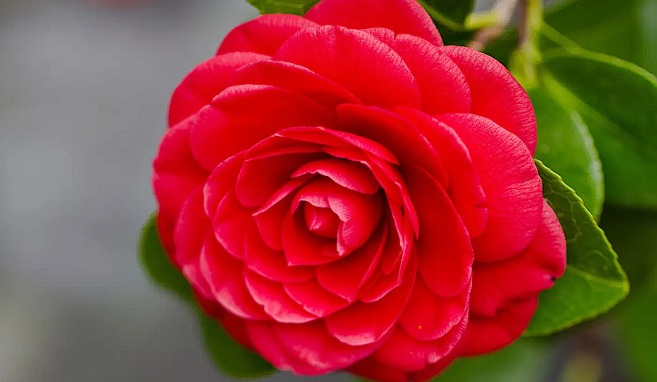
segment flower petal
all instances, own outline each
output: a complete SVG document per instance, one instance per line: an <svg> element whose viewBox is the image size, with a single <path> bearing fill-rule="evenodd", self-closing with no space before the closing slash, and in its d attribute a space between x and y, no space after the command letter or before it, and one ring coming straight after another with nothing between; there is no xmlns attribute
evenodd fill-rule
<svg viewBox="0 0 657 382"><path fill-rule="evenodd" d="M315 279L300 283L291 283L284 285L284 289L289 296L303 307L308 312L319 317L325 317L349 305L348 301L324 289Z"/></svg>
<svg viewBox="0 0 657 382"><path fill-rule="evenodd" d="M400 286L381 299L371 303L356 302L348 307L324 319L327 329L331 336L346 344L353 346L358 346L377 343L387 335L396 324L401 313L408 300L416 278L417 266L415 261L411 261L405 272L404 279Z"/></svg>
<svg viewBox="0 0 657 382"><path fill-rule="evenodd" d="M473 287L471 299L471 308L473 313L484 316L494 316L500 310L520 299L528 298L536 295L540 292L553 286L555 280L564 274L566 262L566 244L564 234L559 222L553 210L544 201L543 219L535 237L527 249L521 254L506 261L478 264L473 269Z"/></svg>
<svg viewBox="0 0 657 382"><path fill-rule="evenodd" d="M365 32L333 26L325 26L318 29L304 29L286 41L273 58L277 60L290 62L304 67L339 84L353 94L364 103L386 107L401 105L415 107L419 106L419 89L411 73L400 57L389 47ZM395 89L394 93L389 89Z"/></svg>
<svg viewBox="0 0 657 382"><path fill-rule="evenodd" d="M239 202L233 190L231 190L222 200L219 204L212 219L212 223L216 239L231 255L238 259L244 259L244 246L246 233L253 220L251 211L242 206Z"/></svg>
<svg viewBox="0 0 657 382"><path fill-rule="evenodd" d="M170 128L198 111L204 106L210 104L212 100L216 96L228 86L237 69L251 63L269 58L268 56L245 52L236 52L216 56L198 65L186 76L174 91L170 103L168 119Z"/></svg>
<svg viewBox="0 0 657 382"><path fill-rule="evenodd" d="M405 331L400 328L396 328L392 333L391 338L382 345L374 354L374 358L382 363L387 364L393 367L408 371L421 371L431 365L441 361L445 357L450 357L448 353L452 352L461 339L468 322L468 314L466 313L461 321L446 335L436 340L427 342L419 341L409 336Z"/></svg>
<svg viewBox="0 0 657 382"><path fill-rule="evenodd" d="M502 64L493 58L477 51L465 47L449 46L442 49L459 67L465 75L471 92L472 102L472 113L488 118L514 134L522 140L532 155L535 151L537 139L537 129L535 113L531 102L526 92L522 87Z"/></svg>
<svg viewBox="0 0 657 382"><path fill-rule="evenodd" d="M399 321L400 325L406 332L410 336L419 341L430 341L435 340L445 335L455 326L461 322L468 309L468 289L460 295L450 298L443 298L432 293L422 278L417 278L409 300Z"/></svg>
<svg viewBox="0 0 657 382"><path fill-rule="evenodd" d="M211 287L214 299L230 312L242 318L253 320L267 319L269 317L260 305L256 303L247 289L244 279L243 263L229 255L216 241L212 235L208 235L201 252L201 271Z"/></svg>
<svg viewBox="0 0 657 382"><path fill-rule="evenodd" d="M419 86L422 98L421 105L421 110L430 115L446 113L460 113L471 112L471 102L470 89L465 76L458 66L440 49L423 39L407 35L398 35L395 40L393 48L402 58L413 74Z"/></svg>
<svg viewBox="0 0 657 382"><path fill-rule="evenodd" d="M252 52L270 56L274 54L285 41L291 36L300 30L306 28L317 28L318 25L310 20L299 16L286 14L267 14L246 22L232 29L224 39L219 48L217 54L222 54L230 52Z"/></svg>
<svg viewBox="0 0 657 382"><path fill-rule="evenodd" d="M455 130L469 150L472 160L479 174L481 183L487 198L488 216L488 223L483 233L472 241L475 251L476 261L498 261L515 256L526 248L534 237L541 221L543 206L542 183L530 152L522 141L490 120L479 116L466 114L446 114L437 118Z"/></svg>
<svg viewBox="0 0 657 382"><path fill-rule="evenodd" d="M283 252L274 250L267 246L263 241L256 226L252 225L246 236L245 251L245 266L251 270L268 279L277 282L287 283L292 282L296 283L310 280L314 278L314 269L307 267L294 267L288 266Z"/></svg>
<svg viewBox="0 0 657 382"><path fill-rule="evenodd" d="M301 360L315 367L324 369L328 372L343 369L368 356L376 349L376 344L357 346L346 345L329 335L322 322L317 321L302 325L277 324L273 325L274 332L277 338L289 354L293 354Z"/></svg>
<svg viewBox="0 0 657 382"><path fill-rule="evenodd" d="M448 186L446 190L459 214L468 228L471 238L479 236L485 228L488 220L488 212L486 206L486 197L482 188L479 176L472 161L469 151L454 130L421 112L406 108L396 108L394 111L409 119L426 137L440 155L448 177Z"/></svg>
<svg viewBox="0 0 657 382"><path fill-rule="evenodd" d="M159 235L163 245L169 254L173 254L174 246L174 230L178 216L185 202L194 190L203 184L208 174L195 161L190 149L189 140L190 125L182 124L168 130L161 142L153 164L154 171L152 180L154 193L158 203L157 223Z"/></svg>
<svg viewBox="0 0 657 382"><path fill-rule="evenodd" d="M306 96L318 102L331 108L343 103L361 103L356 97L339 84L304 67L283 61L264 60L242 67L231 76L231 85L250 84L269 85L286 89Z"/></svg>
<svg viewBox="0 0 657 382"><path fill-rule="evenodd" d="M338 261L326 265L318 266L316 269L317 280L323 288L349 301L354 301L363 286L372 276L379 265L379 261L382 254L388 233L387 224L382 224L377 231L364 246L355 251L347 257Z"/></svg>
<svg viewBox="0 0 657 382"><path fill-rule="evenodd" d="M460 346L461 356L471 356L489 353L508 345L518 338L526 328L535 312L538 304L538 297L532 297L525 300L520 300L509 306L501 311L494 317L484 317L473 314L470 318L468 326Z"/></svg>
<svg viewBox="0 0 657 382"><path fill-rule="evenodd" d="M291 177L297 177L306 174L322 174L341 186L356 192L368 194L374 194L380 189L380 185L374 177L369 169L361 164L334 158L329 158L308 163L300 167Z"/></svg>
<svg viewBox="0 0 657 382"><path fill-rule="evenodd" d="M304 17L321 25L339 25L350 28L359 29L378 27L388 28L397 33L406 33L420 37L438 46L442 46L442 40L431 18L417 1L409 0L387 0L383 2L379 0L362 0L358 1L348 0L323 0L308 11Z"/></svg>
<svg viewBox="0 0 657 382"><path fill-rule="evenodd" d="M473 251L467 231L446 193L429 174L418 168L411 168L407 175L406 180L411 197L416 206L420 221L420 234L416 244L417 253L419 264L419 271L426 284L433 293L443 297L451 297L461 294L469 284L474 256Z"/></svg>
<svg viewBox="0 0 657 382"><path fill-rule="evenodd" d="M268 280L254 272L247 269L244 273L246 286L255 301L263 307L265 312L277 322L288 323L303 323L315 320L317 316L306 311L296 302L286 294L281 284Z"/></svg>
<svg viewBox="0 0 657 382"><path fill-rule="evenodd" d="M297 93L267 85L239 85L227 88L213 100L212 105L201 109L198 113L188 119L193 124L190 139L191 148L197 162L210 171L224 159L251 147L279 130L291 126L317 125L332 126L335 118L330 110L313 100Z"/></svg>
<svg viewBox="0 0 657 382"><path fill-rule="evenodd" d="M350 132L378 142L388 148L400 162L402 166L417 165L425 169L442 184L446 184L447 176L439 156L435 149L413 124L396 114L384 109L359 105L346 104L339 107L338 111L341 127Z"/></svg>

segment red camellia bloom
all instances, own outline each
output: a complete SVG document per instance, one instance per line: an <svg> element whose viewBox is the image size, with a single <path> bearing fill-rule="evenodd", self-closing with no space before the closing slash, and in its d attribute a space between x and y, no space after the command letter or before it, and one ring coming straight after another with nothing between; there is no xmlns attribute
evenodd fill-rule
<svg viewBox="0 0 657 382"><path fill-rule="evenodd" d="M181 83L172 96L168 129L154 162L154 189L159 204L158 227L161 239L173 262L190 282L201 305L243 345L259 353L277 368L311 376L345 369L369 378L387 381L421 381L434 376L457 357L487 353L508 345L522 333L536 310L538 293L550 287L565 269L565 242L560 223L542 196L542 184L532 158L537 138L535 115L527 94L500 63L481 53L462 47L446 47L424 8L412 0L322 0L304 16L265 15L234 28L220 46L216 56L200 64Z"/></svg>

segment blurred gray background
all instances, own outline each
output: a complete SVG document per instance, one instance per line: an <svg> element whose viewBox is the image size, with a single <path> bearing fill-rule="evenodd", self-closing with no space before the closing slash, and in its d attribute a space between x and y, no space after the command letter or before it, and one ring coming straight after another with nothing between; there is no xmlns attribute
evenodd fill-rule
<svg viewBox="0 0 657 382"><path fill-rule="evenodd" d="M149 285L136 260L136 245L140 227L155 206L150 187L151 161L164 130L169 95L181 78L199 62L211 56L223 36L234 26L256 15L256 11L241 0L153 0L131 5L110 5L91 0L0 0L0 225L0 382L226 381L205 355L194 315L175 298ZM278 375L274 380L293 380L289 375Z"/></svg>

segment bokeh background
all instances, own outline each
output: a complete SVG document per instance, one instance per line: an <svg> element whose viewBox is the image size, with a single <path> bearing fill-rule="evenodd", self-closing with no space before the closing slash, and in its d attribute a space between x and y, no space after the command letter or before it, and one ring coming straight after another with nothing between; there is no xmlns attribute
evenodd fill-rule
<svg viewBox="0 0 657 382"><path fill-rule="evenodd" d="M139 0L131 2L123 0L0 0L0 382L37 382L230 381L215 369L204 350L195 315L174 297L151 286L137 262L136 247L140 227L155 207L150 186L151 162L164 128L170 91L194 65L212 55L220 40L234 26L257 15L244 0ZM535 382L529 377L541 369L541 381L624 382L633 364L624 348L603 342L604 354L615 366L603 374L599 360L586 358L586 351L574 364L569 350L594 348L618 331L613 322L588 328L575 337L563 336L548 340L553 346L525 341L498 359L509 361L505 381ZM628 327L640 325L657 330L643 307L634 308ZM482 381L496 373L489 360L477 364L483 369ZM566 373L556 377L548 371L555 365L563 365ZM268 380L291 381L296 379L283 373ZM653 353L648 342L643 362L649 364ZM316 380L346 380L345 375L334 375ZM478 8L486 8L492 1L478 1ZM575 376L568 380L568 367L575 368ZM650 294L642 303L652 305Z"/></svg>

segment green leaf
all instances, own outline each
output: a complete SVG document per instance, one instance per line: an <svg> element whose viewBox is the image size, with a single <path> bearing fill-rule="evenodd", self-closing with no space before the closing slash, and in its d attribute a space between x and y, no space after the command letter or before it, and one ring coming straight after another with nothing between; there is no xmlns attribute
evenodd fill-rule
<svg viewBox="0 0 657 382"><path fill-rule="evenodd" d="M577 0L564 2L547 12L546 17L547 23L587 50L597 51L616 56L645 68L653 73L657 74L657 51L653 48L657 42L657 25L653 16L657 13L657 0L625 0L621 2L617 0Z"/></svg>
<svg viewBox="0 0 657 382"><path fill-rule="evenodd" d="M279 13L303 15L315 4L320 0L247 0L250 4L259 10L261 14Z"/></svg>
<svg viewBox="0 0 657 382"><path fill-rule="evenodd" d="M147 221L142 229L139 246L140 250L140 258L142 266L153 282L167 290L176 294L187 302L192 302L193 298L191 288L189 284L177 268L170 261L160 241L156 225L155 215L153 214Z"/></svg>
<svg viewBox="0 0 657 382"><path fill-rule="evenodd" d="M223 371L232 376L246 378L260 377L268 375L276 371L271 365L264 360L257 354L244 348L229 336L216 320L199 311L199 319L208 352L214 361Z"/></svg>
<svg viewBox="0 0 657 382"><path fill-rule="evenodd" d="M551 89L546 86L528 91L535 109L538 123L538 143L535 156L562 177L567 184L571 186L584 201L585 205L594 217L599 217L602 210L602 205L604 201L604 190L602 170L599 158L589 131L582 118L578 112L565 106L561 102L562 97L560 89Z"/></svg>
<svg viewBox="0 0 657 382"><path fill-rule="evenodd" d="M581 114L593 137L601 159L605 175L607 202L624 206L657 209L657 106L657 79L646 71L630 63L609 56L577 50L566 51L560 50L545 56L542 65L542 74L543 82L552 89L560 89L563 104Z"/></svg>
<svg viewBox="0 0 657 382"><path fill-rule="evenodd" d="M459 30L463 28L468 15L473 11L474 5L474 0L418 0L425 8L432 18L451 29Z"/></svg>
<svg viewBox="0 0 657 382"><path fill-rule="evenodd" d="M501 350L491 354L469 358L459 358L440 375L433 380L437 382L474 382L478 381L495 382L528 382L542 380L549 370L551 358L551 344L530 339L519 339L511 345Z"/></svg>
<svg viewBox="0 0 657 382"><path fill-rule="evenodd" d="M544 196L557 215L565 233L567 244L567 269L563 277L557 281L554 287L542 293L539 298L539 307L524 335L528 336L549 334L567 328L585 320L593 318L607 311L623 299L629 293L629 284L626 276L618 262L616 254L592 216L584 206L582 201L572 189L565 184L559 176L537 160L536 163L543 182Z"/></svg>

